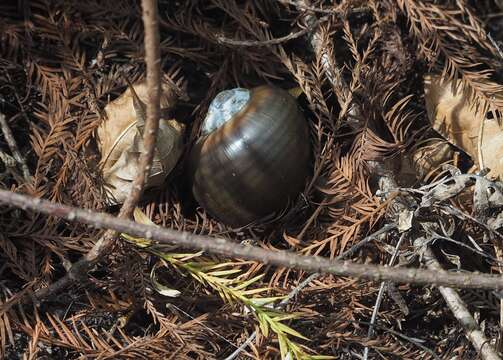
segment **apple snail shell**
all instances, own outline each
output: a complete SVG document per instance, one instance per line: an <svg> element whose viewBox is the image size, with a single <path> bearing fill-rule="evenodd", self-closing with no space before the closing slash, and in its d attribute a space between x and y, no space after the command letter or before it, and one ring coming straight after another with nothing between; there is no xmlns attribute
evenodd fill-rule
<svg viewBox="0 0 503 360"><path fill-rule="evenodd" d="M303 188L309 173L310 151L310 143L308 125L299 108L295 98L286 91L275 87L263 85L249 90L238 88L221 92L212 102L203 124L202 136L192 149L189 160L189 169L191 176L192 193L200 205L210 214L222 222L232 226L244 226L284 209L290 201L294 201Z"/></svg>

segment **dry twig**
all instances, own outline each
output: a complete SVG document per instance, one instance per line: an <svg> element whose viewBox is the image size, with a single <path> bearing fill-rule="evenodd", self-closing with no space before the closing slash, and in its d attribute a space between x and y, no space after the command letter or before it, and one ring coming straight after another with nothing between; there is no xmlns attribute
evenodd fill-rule
<svg viewBox="0 0 503 360"><path fill-rule="evenodd" d="M24 158L20 153L16 142L8 124L4 114L0 113L0 126L5 139L15 160L21 167L22 172L24 180L28 183L31 181L31 177L29 169Z"/></svg>
<svg viewBox="0 0 503 360"><path fill-rule="evenodd" d="M466 335L473 345L476 350L480 355L483 360L497 360L501 359L485 335L480 329L477 323L467 308L465 304L457 292L453 288L442 286L438 286L439 290L453 314L465 331ZM431 249L427 247L424 253L423 261L430 270L437 271L442 271L442 268Z"/></svg>
<svg viewBox="0 0 503 360"><path fill-rule="evenodd" d="M125 219L131 216L143 192L145 181L148 175L154 154L160 115L160 104L161 80L158 13L156 0L143 0L142 3L145 32L145 59L147 66L147 80L148 92L147 115L143 139L145 151L141 156L139 162L139 171L132 185L131 190L122 207L118 216ZM117 236L115 231L107 231L86 255L74 264L64 277L48 286L37 291L36 298L40 299L63 290L73 282L83 279L86 275L89 268L110 248Z"/></svg>
<svg viewBox="0 0 503 360"><path fill-rule="evenodd" d="M308 27L281 37L267 40L260 40L256 41L250 40L237 40L228 38L223 35L217 35L216 38L217 42L221 44L236 46L241 47L247 47L264 46L277 45L300 37L310 32L318 26L323 22L326 21L327 17L323 17L315 22L310 23Z"/></svg>
<svg viewBox="0 0 503 360"><path fill-rule="evenodd" d="M366 237L359 242L343 253L336 257L337 260L341 260L353 254L360 248L372 240L379 236L384 234L393 229L397 227L394 225L387 224L380 229L374 233ZM282 300L278 306L279 309L283 308L307 286L318 277L322 274L319 273L313 273L304 280L299 284ZM256 335L256 330L243 342L244 343L224 360L233 360L255 339Z"/></svg>
<svg viewBox="0 0 503 360"><path fill-rule="evenodd" d="M349 87L342 77L341 72L335 59L330 57L326 49L323 48L322 36L320 31L314 31L310 36L310 45L315 53L321 54L321 62L326 74L327 78L333 86L335 88L341 90L341 96L337 98L337 99L341 106L341 108L345 108L347 99L350 97L349 92ZM311 27L318 22L317 21L316 16L312 14L304 14L304 20L309 27ZM309 0L296 0L295 4L300 10L311 7Z"/></svg>
<svg viewBox="0 0 503 360"><path fill-rule="evenodd" d="M371 339L374 334L374 328L378 313L384 296L384 292L386 287L386 282L381 283L377 298L374 307L367 335L368 339ZM406 237L403 233L396 245L392 256L389 262L389 266L393 266L393 264L397 257L399 252L399 249L404 238ZM363 358L364 360L368 360L369 347L365 346Z"/></svg>
<svg viewBox="0 0 503 360"><path fill-rule="evenodd" d="M435 271L407 268L391 268L381 265L359 264L349 261L330 260L319 256L303 256L287 251L272 251L253 246L245 246L226 239L200 235L159 227L141 224L125 219L98 212L94 212L52 202L0 189L0 202L9 205L67 219L71 221L77 221L98 228L110 229L138 237L154 240L159 243L176 244L190 248L205 251L209 253L249 260L255 260L265 264L301 269L310 272L328 273L339 276L345 276L376 281L390 281L398 283L427 284L464 288L473 288L499 290L503 290L503 280L501 276L473 273L455 273L444 271Z"/></svg>

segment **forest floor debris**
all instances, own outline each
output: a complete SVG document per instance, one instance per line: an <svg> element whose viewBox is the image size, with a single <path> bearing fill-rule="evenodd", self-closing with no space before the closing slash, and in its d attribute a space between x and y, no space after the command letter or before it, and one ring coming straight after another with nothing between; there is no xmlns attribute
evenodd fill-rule
<svg viewBox="0 0 503 360"><path fill-rule="evenodd" d="M499 181L503 103L502 42L503 18L500 1L360 0L135 1L11 0L0 3L0 271L0 357L15 359L96 357L101 358L245 359L304 358L475 359L495 359L501 357L503 320L501 273L503 257L503 184ZM221 224L196 204L187 187L186 163L189 150L200 135L201 123L214 96L222 90L237 87L249 88L266 83L296 91L298 103L309 123L312 148L312 174L299 198L274 220L237 229ZM110 205L100 161L98 130L105 123L106 109L133 84L147 83L141 143L130 186L121 194L124 205ZM184 124L184 148L176 165L156 188L143 189L157 146L159 118L171 117ZM173 109L160 108L161 80L177 99Z"/></svg>

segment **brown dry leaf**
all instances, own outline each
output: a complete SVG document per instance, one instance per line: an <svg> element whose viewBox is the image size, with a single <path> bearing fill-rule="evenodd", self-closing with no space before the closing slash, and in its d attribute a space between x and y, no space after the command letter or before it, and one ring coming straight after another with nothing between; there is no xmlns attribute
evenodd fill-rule
<svg viewBox="0 0 503 360"><path fill-rule="evenodd" d="M452 144L458 147L470 155L477 166L479 165L479 156L478 141L481 122L484 121L482 140L480 148L485 167L490 169L489 176L502 177L503 173L503 133L496 119L488 118L483 106L476 107L473 101L457 82L454 90L452 81L443 81L439 75L425 75L425 98L428 115L433 128Z"/></svg>
<svg viewBox="0 0 503 360"><path fill-rule="evenodd" d="M98 129L98 147L102 157L100 164L107 187L107 196L109 205L122 203L130 191L131 186L138 169L140 155L144 150L141 132L138 127L138 119L133 102L133 96L129 87L124 93L105 107L107 118ZM177 163L183 149L183 133L186 126L174 120L160 119L158 137L150 174L146 181L145 188L160 186ZM174 100L174 96L168 85L163 85L163 92L161 96L161 109L169 108ZM146 102L148 98L146 82L141 82L132 86L142 102Z"/></svg>

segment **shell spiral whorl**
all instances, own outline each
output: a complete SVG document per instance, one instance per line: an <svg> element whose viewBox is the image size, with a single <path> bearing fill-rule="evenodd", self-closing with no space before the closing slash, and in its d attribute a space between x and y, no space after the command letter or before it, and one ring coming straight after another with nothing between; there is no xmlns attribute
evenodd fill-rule
<svg viewBox="0 0 503 360"><path fill-rule="evenodd" d="M229 92L224 97L225 101L237 102L239 107L224 116L223 124L213 124L211 109L217 110L219 106L210 105L210 111L203 127L203 137L196 143L190 155L189 164L192 180L192 191L199 204L214 217L227 224L234 226L243 226L283 209L289 202L294 200L302 190L309 172L310 146L308 126L294 98L286 91L272 86L260 86L249 91L249 96L241 89L237 89L238 102Z"/></svg>

